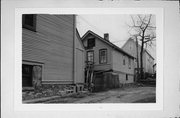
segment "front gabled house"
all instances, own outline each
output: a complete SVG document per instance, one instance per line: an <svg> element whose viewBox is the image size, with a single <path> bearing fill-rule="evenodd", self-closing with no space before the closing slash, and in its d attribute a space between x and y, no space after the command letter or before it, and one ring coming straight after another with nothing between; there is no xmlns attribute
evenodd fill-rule
<svg viewBox="0 0 180 118"><path fill-rule="evenodd" d="M94 70L97 71L111 72L117 74L119 78L119 82L124 84L125 83L133 83L134 81L134 57L124 51L117 46L110 42L109 38L109 34L104 34L104 38L95 33L91 31L87 31L82 38L83 43L86 50L86 60L89 62L93 62L94 64Z"/></svg>
<svg viewBox="0 0 180 118"><path fill-rule="evenodd" d="M140 68L140 56L141 46L138 44L137 46L136 43L133 38L129 38L126 42L122 47L122 49L130 54L136 58L135 64L135 68L137 68L137 59L138 57L139 65ZM143 52L143 69L144 73L151 74L153 74L153 70L154 60L155 60L153 56L151 55L147 49L144 49Z"/></svg>
<svg viewBox="0 0 180 118"><path fill-rule="evenodd" d="M47 84L65 85L80 84L84 84L84 55L85 51L79 35L76 29L76 15L60 15L38 14L24 14L22 17L22 86L24 89L29 88L33 89L39 86Z"/></svg>

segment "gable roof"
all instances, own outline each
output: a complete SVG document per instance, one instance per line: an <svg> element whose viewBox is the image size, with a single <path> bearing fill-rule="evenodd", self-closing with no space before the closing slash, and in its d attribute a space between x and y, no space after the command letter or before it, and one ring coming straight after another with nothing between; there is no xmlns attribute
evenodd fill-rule
<svg viewBox="0 0 180 118"><path fill-rule="evenodd" d="M124 48L126 44L130 41L133 41L135 44L135 41L131 38L129 38L126 42L121 48ZM147 53L154 61L154 57L150 54L148 50L144 48L144 52ZM141 48L141 46L142 45L138 44L138 47Z"/></svg>
<svg viewBox="0 0 180 118"><path fill-rule="evenodd" d="M106 40L97 34L93 32L90 30L89 30L82 36L82 40L84 40L87 35L90 34L94 35L96 37L101 41L107 44L114 49L130 57L131 58L136 58L134 57L123 50L114 44L107 40Z"/></svg>

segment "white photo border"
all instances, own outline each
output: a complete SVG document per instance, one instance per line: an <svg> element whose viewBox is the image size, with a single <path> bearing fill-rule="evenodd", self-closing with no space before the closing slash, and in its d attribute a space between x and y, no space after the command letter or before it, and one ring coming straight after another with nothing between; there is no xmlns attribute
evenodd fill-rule
<svg viewBox="0 0 180 118"><path fill-rule="evenodd" d="M15 11L15 69L14 90L14 110L17 111L47 111L45 110L52 111L81 111L86 110L84 111L93 110L100 110L104 111L109 110L119 110L123 111L132 110L163 110L163 58L164 54L163 27L163 8L16 8ZM118 14L152 14L156 15L156 27L157 27L156 31L157 36L156 43L156 55L157 64L156 97L156 103L128 103L98 104L46 104L23 104L22 101L22 78L22 67L21 69L22 61L22 14L102 14Z"/></svg>

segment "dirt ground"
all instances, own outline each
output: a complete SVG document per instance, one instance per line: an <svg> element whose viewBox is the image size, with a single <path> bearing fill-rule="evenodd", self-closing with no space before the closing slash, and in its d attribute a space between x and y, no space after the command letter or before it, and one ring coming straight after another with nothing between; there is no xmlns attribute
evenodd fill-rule
<svg viewBox="0 0 180 118"><path fill-rule="evenodd" d="M66 97L59 98L51 100L42 103L155 103L156 101L155 87L137 87L135 88L122 88L114 89L106 91L93 93L81 93Z"/></svg>

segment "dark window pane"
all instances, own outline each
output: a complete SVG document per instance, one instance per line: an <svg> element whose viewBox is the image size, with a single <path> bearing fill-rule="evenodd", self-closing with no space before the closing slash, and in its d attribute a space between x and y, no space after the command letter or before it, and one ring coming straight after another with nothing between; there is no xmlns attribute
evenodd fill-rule
<svg viewBox="0 0 180 118"><path fill-rule="evenodd" d="M32 87L32 70L33 66L31 65L27 65L23 64L22 67L22 86L25 87Z"/></svg>
<svg viewBox="0 0 180 118"><path fill-rule="evenodd" d="M24 14L22 18L24 19L22 19L23 27L23 28L30 29L28 30L36 31L36 15L34 14Z"/></svg>
<svg viewBox="0 0 180 118"><path fill-rule="evenodd" d="M30 15L25 15L25 24L33 27L33 19L34 21L33 16L32 14Z"/></svg>
<svg viewBox="0 0 180 118"><path fill-rule="evenodd" d="M92 39L88 39L88 43L87 47L90 48L94 47L95 45L95 38L90 38Z"/></svg>

